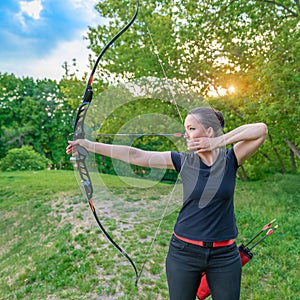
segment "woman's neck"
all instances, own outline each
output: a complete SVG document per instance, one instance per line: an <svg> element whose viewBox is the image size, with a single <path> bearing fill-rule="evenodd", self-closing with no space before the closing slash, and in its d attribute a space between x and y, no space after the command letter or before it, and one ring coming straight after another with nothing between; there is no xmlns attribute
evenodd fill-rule
<svg viewBox="0 0 300 300"><path fill-rule="evenodd" d="M219 149L215 149L215 150L207 152L198 153L198 155L203 163L204 163L208 166L212 166L215 162L216 161L219 154Z"/></svg>

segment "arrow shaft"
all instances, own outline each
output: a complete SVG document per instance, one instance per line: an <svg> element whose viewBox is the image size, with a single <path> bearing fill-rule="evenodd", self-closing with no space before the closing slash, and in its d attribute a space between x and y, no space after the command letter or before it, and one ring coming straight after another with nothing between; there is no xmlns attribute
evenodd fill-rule
<svg viewBox="0 0 300 300"><path fill-rule="evenodd" d="M103 137L116 136L131 136L135 137L148 136L167 136L182 137L183 135L182 133L166 134L160 134L152 133L148 134L140 133L130 133L126 134L118 133L116 134L98 134L97 136Z"/></svg>

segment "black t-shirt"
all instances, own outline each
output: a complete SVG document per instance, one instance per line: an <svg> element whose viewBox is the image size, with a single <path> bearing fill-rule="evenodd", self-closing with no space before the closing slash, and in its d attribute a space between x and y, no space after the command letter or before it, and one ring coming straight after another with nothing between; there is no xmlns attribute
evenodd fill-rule
<svg viewBox="0 0 300 300"><path fill-rule="evenodd" d="M183 190L184 194L183 205L179 214L173 231L179 236L190 239L208 242L214 242L237 238L238 231L236 225L234 213L234 194L236 175L238 164L233 148L229 149L220 149L216 162L211 167L202 162L197 154L193 153L171 152L172 160L176 170L180 173L183 185Z"/></svg>

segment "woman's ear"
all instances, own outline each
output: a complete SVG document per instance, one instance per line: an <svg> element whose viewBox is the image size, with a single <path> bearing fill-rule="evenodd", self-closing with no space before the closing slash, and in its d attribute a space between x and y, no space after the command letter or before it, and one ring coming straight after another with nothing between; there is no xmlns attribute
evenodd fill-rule
<svg viewBox="0 0 300 300"><path fill-rule="evenodd" d="M211 137L209 138L214 137L215 137L215 133L212 127L210 127L206 130L208 137Z"/></svg>

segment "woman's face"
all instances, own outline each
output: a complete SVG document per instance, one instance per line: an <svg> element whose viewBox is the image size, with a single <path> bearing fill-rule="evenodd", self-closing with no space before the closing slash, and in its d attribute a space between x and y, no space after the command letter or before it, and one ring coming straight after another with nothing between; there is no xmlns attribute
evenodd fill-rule
<svg viewBox="0 0 300 300"><path fill-rule="evenodd" d="M185 130L184 138L186 139L190 139L202 137L207 137L208 135L207 131L202 124L198 121L194 115L190 114L186 117L184 124Z"/></svg>

